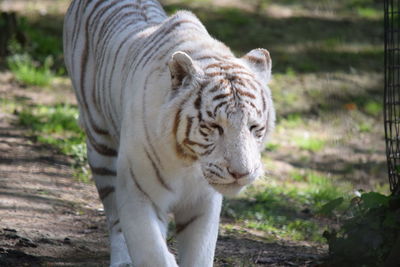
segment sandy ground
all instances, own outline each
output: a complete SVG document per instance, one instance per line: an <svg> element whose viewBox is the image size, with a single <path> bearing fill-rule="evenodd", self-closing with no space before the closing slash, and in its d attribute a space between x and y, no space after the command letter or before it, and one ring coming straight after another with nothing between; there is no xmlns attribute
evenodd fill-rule
<svg viewBox="0 0 400 267"><path fill-rule="evenodd" d="M0 119L0 259L0 266L42 266L41 263L47 263L43 266L107 266L108 255L106 243L107 239L104 218L95 188L91 185L78 183L73 180L68 158L56 154L51 148L36 144L23 135L24 131L7 123L2 115Z"/></svg>

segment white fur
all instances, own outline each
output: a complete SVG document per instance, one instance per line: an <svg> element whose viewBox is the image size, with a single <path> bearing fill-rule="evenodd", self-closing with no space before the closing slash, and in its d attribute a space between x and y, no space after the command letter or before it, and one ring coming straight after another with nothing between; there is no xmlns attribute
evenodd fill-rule
<svg viewBox="0 0 400 267"><path fill-rule="evenodd" d="M235 58L226 46L210 37L196 17L188 12L179 12L169 19L154 0L141 1L123 0L118 4L135 3L147 19L137 19L135 24L123 24L126 20L121 12L121 21L113 24L111 19L107 19L118 7L107 6L107 1L94 0L84 9L74 0L66 17L64 31L64 46L66 65L72 79L79 103L81 115L80 120L88 135L88 156L94 178L105 208L110 232L111 266L124 266L173 267L178 266L174 256L169 252L166 242L168 214L173 213L178 230L183 229L177 236L179 253L178 262L181 267L209 267L213 265L214 252L217 238L222 196L235 194L263 173L259 150L263 149L264 140L273 127L275 116L270 92L267 86L271 75L271 63L268 52L262 49L253 50L242 58ZM218 110L218 94L234 92L233 106ZM103 14L105 18L88 24L102 8L107 11ZM202 123L211 129L205 138L201 133ZM100 134L95 129L94 122L110 134ZM252 129L252 125L265 126L258 135ZM117 157L106 151L102 146L117 150ZM215 110L215 118L207 117L207 110ZM199 117L199 111L193 106L201 104L202 122ZM230 79L242 77L246 78L240 83ZM221 85L217 92L212 92L213 87ZM103 21L110 23L101 29ZM221 77L211 74L221 71ZM200 95L201 103L195 104ZM247 83L252 89L247 88L243 83ZM174 30L165 31L170 27ZM237 75L238 71L245 74Z"/></svg>

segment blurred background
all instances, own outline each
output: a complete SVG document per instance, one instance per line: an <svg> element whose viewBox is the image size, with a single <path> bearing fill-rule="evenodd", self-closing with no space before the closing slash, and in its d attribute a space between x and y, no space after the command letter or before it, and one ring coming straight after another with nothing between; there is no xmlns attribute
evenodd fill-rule
<svg viewBox="0 0 400 267"><path fill-rule="evenodd" d="M263 153L266 175L236 198L225 200L217 262L218 266L257 266L268 263L266 244L281 244L269 251L278 258L267 266L282 266L291 262L297 266L314 260L327 252L326 240L322 235L323 231L336 225L342 204L363 192L372 191L385 194L389 193L386 165L383 119L383 0L259 0L173 1L165 0L161 3L169 14L181 9L191 10L201 19L211 35L228 45L238 57L254 48L261 47L269 50L273 61L273 79L270 84L277 113L276 129ZM62 43L62 31L63 15L70 1L62 0L14 1L0 0L0 111L2 121L24 128L26 133L40 144L51 146L55 152L68 156L74 182L89 184L95 192L86 162L84 135L76 124L77 106L63 62ZM234 239L255 241L236 251ZM334 209L324 205L340 198Z"/></svg>

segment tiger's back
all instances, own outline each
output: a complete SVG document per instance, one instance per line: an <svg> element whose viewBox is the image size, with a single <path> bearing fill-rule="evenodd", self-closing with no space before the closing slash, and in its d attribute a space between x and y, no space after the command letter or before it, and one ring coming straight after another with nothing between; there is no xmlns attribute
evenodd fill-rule
<svg viewBox="0 0 400 267"><path fill-rule="evenodd" d="M119 101L121 94L121 89L124 85L119 78L124 69L123 67L128 63L126 59L127 54L133 47L140 46L140 39L136 37L140 32L147 28L160 23L167 18L165 13L157 1L150 0L144 1L127 0L115 1L99 0L95 1L85 0L74 0L67 12L64 27L64 52L67 69L71 76L78 100L81 113L81 123L88 132L92 132L102 135L112 134L113 137L118 139L118 133L120 117L120 110L115 107L120 107ZM110 103L112 99L116 103Z"/></svg>

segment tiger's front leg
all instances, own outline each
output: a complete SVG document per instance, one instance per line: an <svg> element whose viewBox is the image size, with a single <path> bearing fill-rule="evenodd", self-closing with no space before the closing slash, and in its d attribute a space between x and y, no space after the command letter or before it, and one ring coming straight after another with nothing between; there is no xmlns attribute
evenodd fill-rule
<svg viewBox="0 0 400 267"><path fill-rule="evenodd" d="M179 261L179 267L212 267L213 263L215 248L218 235L218 229L222 198L221 194L213 193L202 198L193 205L184 208L175 213L176 228L178 245Z"/></svg>
<svg viewBox="0 0 400 267"><path fill-rule="evenodd" d="M116 190L117 204L120 222L132 262L134 267L178 267L174 256L169 251L166 242L166 231L167 225L166 214L159 210L146 192L139 185L130 167L119 169Z"/></svg>

